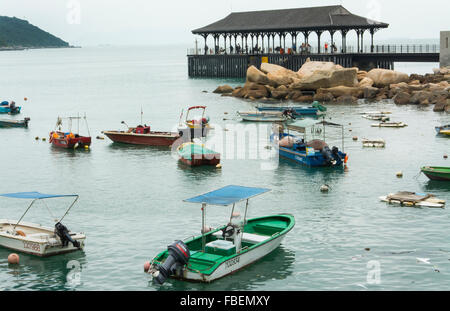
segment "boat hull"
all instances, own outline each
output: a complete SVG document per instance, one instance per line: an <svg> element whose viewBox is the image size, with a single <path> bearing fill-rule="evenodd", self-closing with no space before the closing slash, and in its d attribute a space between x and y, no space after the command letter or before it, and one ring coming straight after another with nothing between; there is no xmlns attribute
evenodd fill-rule
<svg viewBox="0 0 450 311"><path fill-rule="evenodd" d="M59 240L53 237L47 239L35 238L30 235L29 236L15 235L5 232L8 231L12 231L12 226L9 224L14 224L18 221L10 220L0 220L0 228L2 229L0 232L0 246L5 248L24 253L41 257L48 257L66 253L74 252L79 250L83 250L86 238L84 234L78 233L71 235L73 239L80 243L80 249L76 248L70 243L64 247ZM50 236L54 235L54 232L52 228L45 227L32 223L20 222L22 223L15 228L25 231L30 231L43 234Z"/></svg>
<svg viewBox="0 0 450 311"><path fill-rule="evenodd" d="M15 107L17 108L13 111L10 110L12 109L8 106L0 106L0 114L19 114L21 111L21 107Z"/></svg>
<svg viewBox="0 0 450 311"><path fill-rule="evenodd" d="M431 180L440 181L446 181L450 182L450 168L444 167L425 167L420 170Z"/></svg>
<svg viewBox="0 0 450 311"><path fill-rule="evenodd" d="M134 145L157 146L171 146L179 137L178 133L162 132L153 132L149 134L140 134L121 132L107 131L102 132L110 139L114 142L119 143L130 144Z"/></svg>
<svg viewBox="0 0 450 311"><path fill-rule="evenodd" d="M54 147L68 149L74 149L78 147L83 147L88 146L88 148L91 144L91 137L87 137L81 136L73 138L63 138L64 134L59 132L60 136L58 138L54 138L53 135L54 132L51 132L49 141Z"/></svg>
<svg viewBox="0 0 450 311"><path fill-rule="evenodd" d="M296 115L318 115L319 111L317 108L309 107L292 107L286 106L284 107L257 107L258 110L262 112L271 111L277 111L282 112L288 110L293 110Z"/></svg>
<svg viewBox="0 0 450 311"><path fill-rule="evenodd" d="M0 129L1 127L6 128L28 128L28 126L29 120L0 120Z"/></svg>
<svg viewBox="0 0 450 311"><path fill-rule="evenodd" d="M279 247L287 232L279 237L273 239L268 242L261 245L252 250L242 253L224 262L210 275L195 273L189 270L185 269L183 270L182 275L176 276L180 279L197 282L202 282L209 283L226 276L234 273L257 261L265 256L269 254Z"/></svg>
<svg viewBox="0 0 450 311"><path fill-rule="evenodd" d="M337 160L335 165L331 165L326 163L325 159L321 153L317 152L310 154L294 151L290 149L282 147L279 147L279 155L284 158L288 159L305 166L310 167L338 167L344 164L343 158L344 160L347 155L339 151L340 159Z"/></svg>

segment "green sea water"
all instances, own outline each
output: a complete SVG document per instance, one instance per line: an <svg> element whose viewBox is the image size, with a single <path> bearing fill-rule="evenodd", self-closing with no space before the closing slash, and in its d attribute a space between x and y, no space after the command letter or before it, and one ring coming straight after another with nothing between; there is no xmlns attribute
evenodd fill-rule
<svg viewBox="0 0 450 311"><path fill-rule="evenodd" d="M31 117L30 129L0 129L0 193L31 191L51 193L77 193L81 198L64 222L71 230L85 232L87 236L85 251L43 259L20 253L20 266L8 265L7 258L11 251L0 247L0 289L11 290L450 290L450 215L448 209L409 208L389 206L379 201L379 196L402 190L431 193L450 202L450 185L428 181L418 170L425 165L450 166L443 156L450 153L450 139L436 136L433 126L450 123L449 114L433 113L432 107L398 106L389 101L354 105L329 105L327 118L345 125L345 150L349 155L348 169L308 169L281 159L275 169L263 169L260 158L223 156L221 168L189 168L178 162L168 148L135 147L113 144L109 139L97 140L103 130L123 129L122 120L131 126L140 123L142 107L144 121L155 130L173 130L179 122L181 110L193 105L205 105L217 132L230 133L226 129L244 125L234 116L237 110L252 110L252 103L210 93L219 85L227 83L235 86L244 83L240 80L188 79L185 47L88 47L79 49L58 49L0 52L0 100L13 100L24 108L22 114L13 118ZM250 218L286 212L295 215L296 225L276 251L241 271L210 284L199 284L170 280L162 286L154 285L143 271L143 264L176 240L200 234L201 225L201 207L185 203L181 200L231 184L271 188L271 192L250 201ZM94 139L90 150L67 151L55 149L46 141L34 139L45 137L53 130L58 116L73 116L79 114L88 116L90 134ZM359 113L374 110L392 110L392 120L406 122L409 126L402 129L382 129L369 127L374 122L361 118ZM1 198L0 203L0 218L18 219L30 202ZM24 220L52 226L52 219L44 205L37 204ZM208 225L217 226L226 223L230 208L210 207L207 216ZM387 143L386 149L363 149L360 138L384 138ZM47 203L54 214L62 213L70 201L59 199ZM340 132L328 131L328 141L340 147ZM325 195L318 190L322 184L329 184L332 190ZM397 171L403 171L403 179L396 178ZM87 133L81 122L81 134ZM252 145L242 141L238 146ZM418 67L410 72L424 70Z"/></svg>

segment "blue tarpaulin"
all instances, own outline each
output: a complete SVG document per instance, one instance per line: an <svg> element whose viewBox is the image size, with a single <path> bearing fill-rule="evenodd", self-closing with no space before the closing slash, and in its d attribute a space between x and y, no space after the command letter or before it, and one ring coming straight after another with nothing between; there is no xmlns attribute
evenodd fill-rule
<svg viewBox="0 0 450 311"><path fill-rule="evenodd" d="M44 194L37 192L22 192L20 193L0 194L0 196L11 198L24 199L47 199L52 198L71 197L76 197L79 195L56 195Z"/></svg>
<svg viewBox="0 0 450 311"><path fill-rule="evenodd" d="M243 187L241 186L230 185L222 188L184 201L191 203L196 203L225 206L245 200L264 193L270 191L270 189L262 188Z"/></svg>

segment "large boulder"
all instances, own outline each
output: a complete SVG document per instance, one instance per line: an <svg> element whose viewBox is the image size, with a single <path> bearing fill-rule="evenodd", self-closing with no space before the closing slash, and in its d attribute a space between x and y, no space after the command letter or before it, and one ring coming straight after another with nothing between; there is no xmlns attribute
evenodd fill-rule
<svg viewBox="0 0 450 311"><path fill-rule="evenodd" d="M254 66L250 66L247 71L247 82L251 82L261 84L270 84L269 79L266 74L259 70Z"/></svg>
<svg viewBox="0 0 450 311"><path fill-rule="evenodd" d="M251 82L246 82L246 83L243 88L238 88L233 91L232 96L240 98L249 98L258 99L266 97L268 97L269 93L268 89L263 85Z"/></svg>
<svg viewBox="0 0 450 311"><path fill-rule="evenodd" d="M383 87L403 82L407 82L409 81L409 77L407 74L391 70L385 69L380 69L376 68L378 69L372 69L372 70L368 72L367 77L373 80L376 87Z"/></svg>
<svg viewBox="0 0 450 311"><path fill-rule="evenodd" d="M282 70L287 70L287 69L281 66L274 64L266 63L262 63L260 69L261 67L261 71L266 74Z"/></svg>
<svg viewBox="0 0 450 311"><path fill-rule="evenodd" d="M363 89L362 89L358 87L336 86L337 87L327 88L322 88L317 91L317 93L330 93L335 97L345 96L347 95L359 98L362 98L364 93Z"/></svg>
<svg viewBox="0 0 450 311"><path fill-rule="evenodd" d="M447 113L450 109L450 99L445 99L441 98L441 99L437 101L433 110L433 111L438 112L442 112L447 111Z"/></svg>
<svg viewBox="0 0 450 311"><path fill-rule="evenodd" d="M272 98L280 100L285 99L287 99L286 98L288 94L288 90L286 86L283 85L271 91L271 94Z"/></svg>
<svg viewBox="0 0 450 311"><path fill-rule="evenodd" d="M319 92L321 93L316 93L313 98L314 101L323 102L330 102L334 100L334 96L329 92Z"/></svg>
<svg viewBox="0 0 450 311"><path fill-rule="evenodd" d="M361 87L372 87L374 83L374 81L373 80L367 77L363 78L359 83L358 86Z"/></svg>
<svg viewBox="0 0 450 311"><path fill-rule="evenodd" d="M363 90L363 98L366 99L375 99L377 97L379 90L378 88L372 87L364 87Z"/></svg>
<svg viewBox="0 0 450 311"><path fill-rule="evenodd" d="M411 96L409 93L405 92L401 91L403 92L399 92L393 99L395 103L395 104L400 105L404 105L409 104L411 97Z"/></svg>
<svg viewBox="0 0 450 311"><path fill-rule="evenodd" d="M349 95L342 95L344 96L339 96L336 100L337 103L342 104L352 104L356 103L358 99L356 97Z"/></svg>
<svg viewBox="0 0 450 311"><path fill-rule="evenodd" d="M272 72L267 74L267 76L271 82L272 85L281 86L281 85L285 86L289 85L293 83L293 81L291 77L288 72L289 71L279 70L281 71Z"/></svg>
<svg viewBox="0 0 450 311"><path fill-rule="evenodd" d="M324 71L328 72L340 69L343 69L343 67L339 65L334 64L333 62L329 62L311 61L308 59L297 72L300 77L301 78L305 78L313 74L314 72L319 71Z"/></svg>
<svg viewBox="0 0 450 311"><path fill-rule="evenodd" d="M295 83L291 86L293 89L304 90L316 90L320 88L330 88L338 86L342 86L353 87L357 85L357 70L352 68L348 69L344 69L330 70L329 71L319 70Z"/></svg>
<svg viewBox="0 0 450 311"><path fill-rule="evenodd" d="M232 93L234 91L233 87L232 87L228 85L225 85L217 87L217 89L212 92L218 94L223 94Z"/></svg>
<svg viewBox="0 0 450 311"><path fill-rule="evenodd" d="M367 73L369 72L366 71L358 71L357 73L357 77L358 81L360 81L367 77Z"/></svg>

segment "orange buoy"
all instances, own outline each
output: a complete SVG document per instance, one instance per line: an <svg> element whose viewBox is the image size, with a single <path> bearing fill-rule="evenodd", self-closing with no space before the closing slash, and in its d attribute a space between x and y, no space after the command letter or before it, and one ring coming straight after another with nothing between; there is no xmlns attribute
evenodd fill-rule
<svg viewBox="0 0 450 311"><path fill-rule="evenodd" d="M150 268L150 261L149 263L148 261L144 263L144 272L148 272Z"/></svg>
<svg viewBox="0 0 450 311"><path fill-rule="evenodd" d="M24 99L24 101L27 101L28 100L26 96Z"/></svg>
<svg viewBox="0 0 450 311"><path fill-rule="evenodd" d="M8 263L11 264L19 264L19 261L20 259L18 254L13 253L8 256Z"/></svg>

